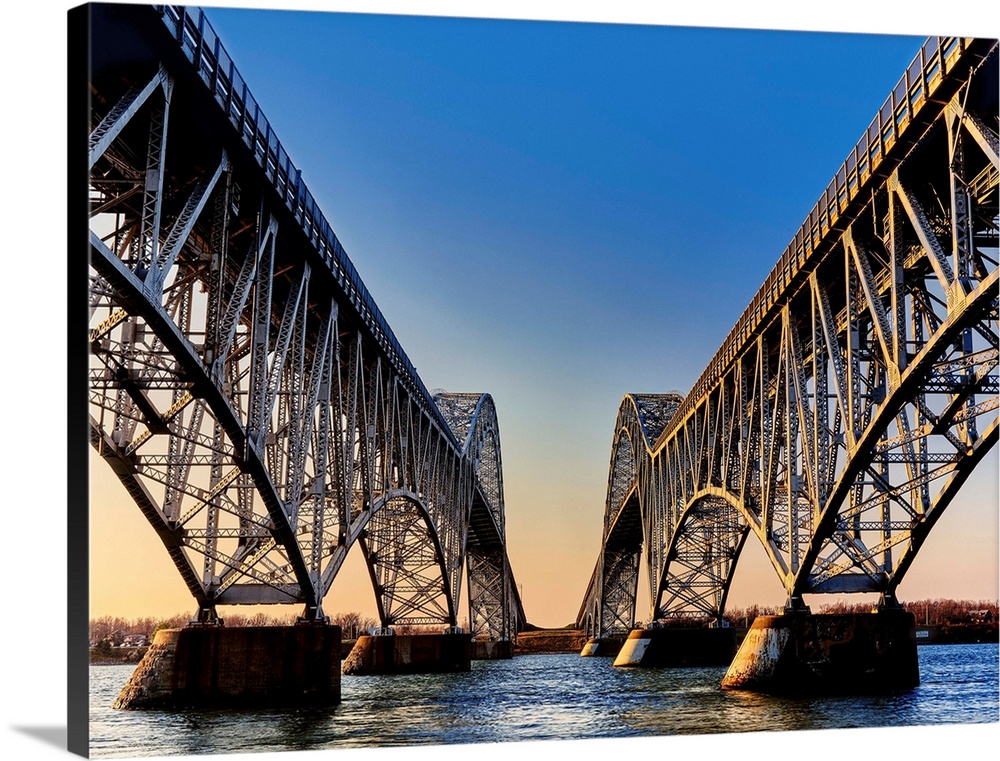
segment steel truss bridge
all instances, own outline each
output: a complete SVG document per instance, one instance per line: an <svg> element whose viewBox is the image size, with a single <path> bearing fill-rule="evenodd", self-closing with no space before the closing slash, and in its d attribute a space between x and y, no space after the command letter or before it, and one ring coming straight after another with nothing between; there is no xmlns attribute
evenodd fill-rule
<svg viewBox="0 0 1000 761"><path fill-rule="evenodd" d="M90 357L89 372L90 441L155 531L197 603L201 622L216 622L218 605L294 603L302 606L302 620L324 620L323 601L351 549L358 545L368 567L382 625L458 625L463 576L468 580L469 627L477 638L510 639L526 622L506 553L500 438L494 401L486 394L431 393L425 388L201 10L180 7L99 5L92 7L89 162Z"/></svg>
<svg viewBox="0 0 1000 761"><path fill-rule="evenodd" d="M683 621L721 625L734 568L749 535L760 542L787 592L789 609L804 608L803 594L879 592L882 605L895 605L895 591L934 524L998 439L998 72L996 40L935 37L927 40L688 396L627 394L620 404L612 445L601 550L576 623L595 637L620 636L634 627L640 562L645 557L652 625Z"/></svg>

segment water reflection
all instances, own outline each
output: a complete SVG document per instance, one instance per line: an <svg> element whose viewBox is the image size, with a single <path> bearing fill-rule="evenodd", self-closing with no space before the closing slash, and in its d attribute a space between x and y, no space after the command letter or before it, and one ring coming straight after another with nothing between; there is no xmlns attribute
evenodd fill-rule
<svg viewBox="0 0 1000 761"><path fill-rule="evenodd" d="M463 743L548 740L917 725L921 724L997 722L998 716L998 651L996 645L930 646L920 649L921 686L897 696L839 697L809 699L771 696L719 689L725 669L614 669L610 659L559 655L522 656L509 661L475 662L471 673L377 677L343 676L341 704L332 708L254 711L123 712L109 708L133 667L104 666L91 669L92 756L98 757L191 754Z"/></svg>

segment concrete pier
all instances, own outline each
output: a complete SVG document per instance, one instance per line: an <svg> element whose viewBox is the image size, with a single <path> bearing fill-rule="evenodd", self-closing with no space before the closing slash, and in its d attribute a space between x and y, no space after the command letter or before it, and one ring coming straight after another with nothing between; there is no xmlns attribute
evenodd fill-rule
<svg viewBox="0 0 1000 761"><path fill-rule="evenodd" d="M580 657L616 657L624 645L626 638L621 636L617 637L590 638L584 645L580 653Z"/></svg>
<svg viewBox="0 0 1000 761"><path fill-rule="evenodd" d="M261 708L332 705L340 702L340 627L317 624L282 627L246 627L200 626L157 631L152 644L112 706L121 709L240 708L245 707Z"/></svg>
<svg viewBox="0 0 1000 761"><path fill-rule="evenodd" d="M343 663L342 673L350 675L375 675L421 673L440 673L469 671L471 667L472 641L470 633L446 633L442 634L416 634L408 635L392 634L364 635L359 637L354 647Z"/></svg>
<svg viewBox="0 0 1000 761"><path fill-rule="evenodd" d="M916 638L913 614L900 610L886 610L868 614L819 614L799 613L760 617L755 620L722 682L722 689L738 689L777 694L858 694L889 693L910 690L919 685Z"/></svg>
<svg viewBox="0 0 1000 761"><path fill-rule="evenodd" d="M488 640L473 640L471 643L471 660L488 660L509 659L513 657L513 643L509 640L496 641Z"/></svg>
<svg viewBox="0 0 1000 761"><path fill-rule="evenodd" d="M730 664L736 651L736 630L727 627L709 628L660 627L632 630L613 663L617 667L673 667L720 666Z"/></svg>

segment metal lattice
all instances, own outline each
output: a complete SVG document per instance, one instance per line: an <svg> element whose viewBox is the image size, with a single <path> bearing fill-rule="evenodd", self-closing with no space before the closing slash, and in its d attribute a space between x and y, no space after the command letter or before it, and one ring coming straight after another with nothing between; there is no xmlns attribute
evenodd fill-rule
<svg viewBox="0 0 1000 761"><path fill-rule="evenodd" d="M612 528L637 509L644 531L629 534L629 547L636 557L644 545L650 566L651 619L721 620L732 573L747 535L757 536L786 589L789 606L801 606L804 593L875 592L888 604L931 528L998 437L998 174L997 43L993 40L930 38L920 52L705 372L661 433L640 448L636 425L642 397L626 396L619 414L609 482L604 547L578 618L598 635L614 634L628 618L628 600L617 603L616 617L598 614L621 586L606 558L617 539ZM619 467L622 436L627 435L637 451L626 469Z"/></svg>
<svg viewBox="0 0 1000 761"><path fill-rule="evenodd" d="M215 621L218 604L302 603L306 620L323 618L323 601L350 550L358 545L369 567L382 624L457 624L463 572L469 573L471 624L478 636L509 640L525 622L506 555L499 430L489 395L439 395L436 399L425 389L201 12L183 8L104 6L94 10L94 68L90 169L90 440L159 536L198 605L202 621ZM145 57L116 57L105 33L121 33L123 21L148 43Z"/></svg>

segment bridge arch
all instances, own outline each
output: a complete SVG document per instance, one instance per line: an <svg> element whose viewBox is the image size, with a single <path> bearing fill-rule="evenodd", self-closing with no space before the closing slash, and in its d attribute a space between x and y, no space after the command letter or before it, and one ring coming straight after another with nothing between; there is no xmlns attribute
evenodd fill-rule
<svg viewBox="0 0 1000 761"><path fill-rule="evenodd" d="M753 532L759 538L744 507L724 489L708 488L698 492L684 509L672 533L665 555L665 560L652 602L652 620L685 620L721 624L733 575L747 537Z"/></svg>
<svg viewBox="0 0 1000 761"><path fill-rule="evenodd" d="M970 329L985 330L997 311L997 270L993 270L963 301L924 344L894 384L890 383L883 401L874 407L864 428L845 457L845 463L819 516L792 590L793 595L825 590L879 592L892 598L912 560L944 509L948 506L974 468L997 442L999 418L980 417L996 408L996 397L979 405L968 404L975 391L991 387L990 374L997 366L996 335L989 336L994 345L956 358L955 346ZM899 561L877 563L874 553L854 551L868 562L853 564L864 571L844 590L828 583L836 555L850 553L845 547L830 549L837 535L862 509L880 496L871 492L859 497L860 483L880 459L882 481L877 492L901 506L906 492L920 488L921 512L910 505L905 518L914 524L903 534L891 518L883 520L886 535L894 533L885 547L902 546L904 554ZM923 474L913 467L902 477L891 477L889 455L906 455L916 461L915 441L928 450L933 446L936 456L923 464ZM928 399L940 390L943 374L959 374L945 409L938 416L928 410ZM952 429L977 420L987 420L986 429L960 438ZM917 437L904 423L927 416L929 428ZM944 478L946 484L933 497L925 487Z"/></svg>
<svg viewBox="0 0 1000 761"><path fill-rule="evenodd" d="M471 471L471 488L468 495L467 531L464 548L469 606L469 628L476 638L509 640L527 624L518 592L512 576L506 551L506 525L500 433L495 403L490 394L451 393L438 389L432 396L460 442L463 460Z"/></svg>
<svg viewBox="0 0 1000 761"><path fill-rule="evenodd" d="M610 464L604 514L601 552L576 624L593 636L613 636L627 633L635 622L637 589L642 555L645 549L650 586L654 585L653 574L659 574L659 545L649 537L663 530L664 518L656 509L650 467L650 447L682 400L678 394L630 394L623 398L616 418Z"/></svg>
<svg viewBox="0 0 1000 761"><path fill-rule="evenodd" d="M929 38L692 389L647 447L648 461L638 463L636 481L649 556L658 575L650 586L654 617L722 616L733 567L751 529L760 541L788 595L787 607L801 607L806 594L872 592L894 606L896 589L930 531L974 469L997 442L1000 401L997 270L1000 253L998 94L998 48L995 40ZM581 610L581 620L598 598L603 581L599 559Z"/></svg>
<svg viewBox="0 0 1000 761"><path fill-rule="evenodd" d="M198 605L200 619L215 620L217 605L299 604L306 619L323 619L323 601L350 548L360 542L377 586L381 615L388 621L437 621L455 626L466 557L487 546L498 575L480 583L500 602L508 637L524 621L511 570L506 556L499 435L492 399L478 393L474 460L421 380L202 12L177 6L99 6L91 12L94 35L135 34L137 45L95 45L90 77L93 107L87 194L89 238L82 253L90 264L90 441L153 527Z"/></svg>
<svg viewBox="0 0 1000 761"><path fill-rule="evenodd" d="M382 627L389 627L405 623L414 625L443 624L454 627L458 625L456 602L452 595L453 583L438 536L438 530L427 507L416 493L394 490L382 495L370 511L364 512L365 520L353 529L370 574Z"/></svg>

